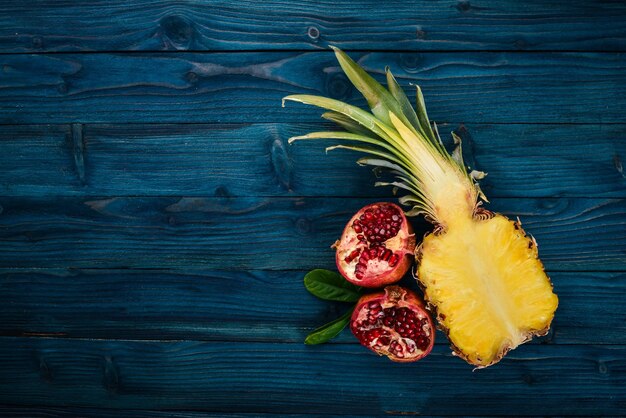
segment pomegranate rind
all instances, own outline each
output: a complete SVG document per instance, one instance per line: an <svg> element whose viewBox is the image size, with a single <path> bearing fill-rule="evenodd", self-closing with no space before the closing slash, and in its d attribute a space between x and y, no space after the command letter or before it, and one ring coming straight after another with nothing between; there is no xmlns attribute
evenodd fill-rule
<svg viewBox="0 0 626 418"><path fill-rule="evenodd" d="M417 313L421 316L427 319L427 323L430 341L428 347L419 354L413 357L407 357L401 358L396 356L392 353L385 349L378 350L366 344L359 339L362 345L381 356L387 356L391 361L402 363L415 362L425 357L431 352L434 345L436 329L431 316L429 314L422 299L413 292L399 286L393 285L387 287L383 290L372 294L364 295L357 303L350 320L350 327L353 334L358 338L359 325L357 323L362 311L367 308L368 304L374 301L378 302L383 306L406 307Z"/></svg>
<svg viewBox="0 0 626 418"><path fill-rule="evenodd" d="M333 246L336 250L336 264L339 272L346 280L358 286L369 288L377 288L398 282L409 270L413 262L416 242L412 226L407 219L402 209L397 205L387 202L377 202L361 208L350 220L344 228L341 238ZM356 261L346 262L346 257L357 247L356 234L353 229L352 224L368 209L375 209L381 206L394 207L401 219L401 228L396 235L385 242L386 246L395 254L399 254L400 259L396 265L374 274L367 274L362 279L358 279L354 272Z"/></svg>

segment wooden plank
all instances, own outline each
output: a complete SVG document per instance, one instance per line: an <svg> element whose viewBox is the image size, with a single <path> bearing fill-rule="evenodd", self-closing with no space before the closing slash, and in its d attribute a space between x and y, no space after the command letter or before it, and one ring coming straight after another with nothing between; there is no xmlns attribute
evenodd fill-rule
<svg viewBox="0 0 626 418"><path fill-rule="evenodd" d="M430 356L417 363L399 364L380 358L356 345L329 345L312 348L297 344L170 342L141 342L90 340L4 338L0 350L0 371L11 378L0 381L0 401L17 405L39 406L54 405L117 408L198 410L220 412L264 412L300 413L306 404L309 412L359 414L407 413L418 414L462 414L469 410L478 415L489 414L503 415L512 410L519 414L561 415L574 414L623 415L626 398L623 388L625 384L626 350L625 346L572 346L526 345L512 352L497 366L472 373L471 367L449 353L447 348L438 346Z"/></svg>
<svg viewBox="0 0 626 418"><path fill-rule="evenodd" d="M120 411L116 409L95 408L85 407L84 408L74 407L52 406L53 407L6 406L0 405L0 416L7 416L13 418L74 418L78 417L101 418L120 418ZM260 413L256 412L250 413L237 413L227 412L221 413L197 411L174 411L142 410L132 409L132 418L217 418L221 417L230 418L273 418L277 416L285 418L311 418L311 414L303 413L288 414L276 413ZM385 417L398 418L403 418L404 414L385 414ZM325 414L324 416L330 418L345 418L345 415L329 415ZM358 418L363 417L369 417L372 415L358 415L350 414L350 417Z"/></svg>
<svg viewBox="0 0 626 418"><path fill-rule="evenodd" d="M233 197L91 198L6 198L0 198L3 211L0 217L0 267L87 267L100 268L123 267L178 267L204 266L210 268L234 270L268 269L272 270L303 269L334 266L334 256L330 246L339 236L346 222L356 210L372 200L349 198L237 198ZM538 239L542 259L549 270L625 270L626 256L623 251L626 238L626 201L622 199L530 199L497 199L488 208L522 218L526 230ZM425 223L416 223L418 237L426 231Z"/></svg>
<svg viewBox="0 0 626 418"><path fill-rule="evenodd" d="M69 338L110 339L187 339L209 341L303 342L306 335L317 327L338 317L348 308L349 304L324 302L308 294L301 281L306 271L264 271L236 272L187 269L183 271L137 270L6 270L0 270L0 335L21 336L61 336ZM560 302L550 335L535 341L554 344L626 344L626 313L623 308L623 301L626 297L626 273L603 273L557 272L550 275ZM332 343L357 343L347 329ZM440 332L435 342L444 345L450 344ZM416 288L415 282L408 276L403 282L405 286Z"/></svg>
<svg viewBox="0 0 626 418"><path fill-rule="evenodd" d="M326 155L322 149L334 141L289 145L285 141L291 136L315 130L334 129L328 124L259 124L246 125L203 124L73 125L4 126L0 133L0 139L4 152L0 154L0 191L11 196L73 195L122 196L162 195L307 196L391 196L389 188L374 188L375 177L369 169L357 166L355 153L338 151ZM621 140L626 125L469 125L450 124L439 126L443 133L453 129L463 137L466 160L472 167L490 173L480 184L489 197L626 197L626 177L623 172L621 159L626 157L626 141Z"/></svg>
<svg viewBox="0 0 626 418"><path fill-rule="evenodd" d="M411 1L388 1L374 13L369 13L372 4L363 0L347 2L320 1L316 2L271 0L262 2L239 1L235 4L225 1L188 2L142 0L134 2L132 7L122 0L107 1L105 7L99 2L66 2L40 0L27 2L5 2L0 9L0 52L148 50L197 50L314 49L333 44L349 49L414 50L562 50L624 50L626 46L626 7L623 2L547 1L534 0L521 3L516 1L478 0L453 2Z"/></svg>
<svg viewBox="0 0 626 418"><path fill-rule="evenodd" d="M0 62L3 76L0 91L0 124L127 122L256 122L319 121L320 110L292 103L284 110L280 105L282 96L294 93L320 94L363 104L340 70L331 52L264 52L260 53L163 54L101 54L1 55ZM625 54L567 53L385 53L353 54L367 70L376 72L380 79L386 65L390 66L405 87L410 81L422 85L431 115L436 121L556 123L622 123L626 107L626 58Z"/></svg>

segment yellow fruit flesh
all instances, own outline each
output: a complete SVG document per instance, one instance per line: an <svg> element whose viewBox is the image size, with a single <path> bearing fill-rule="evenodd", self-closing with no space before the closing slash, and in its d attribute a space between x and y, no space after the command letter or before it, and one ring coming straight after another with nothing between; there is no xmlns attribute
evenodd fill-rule
<svg viewBox="0 0 626 418"><path fill-rule="evenodd" d="M424 239L421 249L421 260L418 270L418 278L425 288L426 299L437 308L441 326L448 330L451 342L468 362L478 366L486 366L497 362L509 349L513 349L533 336L544 333L549 327L558 303L557 296L553 293L551 284L537 256L537 248L533 241L525 236L522 229L504 216L497 215L489 220L478 220L462 217L447 225L446 231L438 235L431 234Z"/></svg>

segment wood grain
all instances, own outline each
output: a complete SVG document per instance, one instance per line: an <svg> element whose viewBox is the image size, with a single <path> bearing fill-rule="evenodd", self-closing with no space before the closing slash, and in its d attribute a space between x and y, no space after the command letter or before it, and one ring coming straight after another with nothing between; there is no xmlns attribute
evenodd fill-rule
<svg viewBox="0 0 626 418"><path fill-rule="evenodd" d="M198 197L126 198L57 198L53 199L43 198L0 198L3 211L0 217L0 267L151 267L203 266L218 269L239 270L268 269L273 270L334 267L334 257L330 245L337 239L351 215L371 200L350 198L202 198ZM626 238L626 226L623 222L626 204L623 199L497 199L489 208L515 217L520 216L526 230L538 239L541 259L549 270L625 270L626 256L623 250ZM421 221L415 225L418 236L426 232L426 225Z"/></svg>
<svg viewBox="0 0 626 418"><path fill-rule="evenodd" d="M264 52L260 53L160 54L107 54L1 55L0 60L2 75L0 86L0 123L11 124L83 123L252 122L319 121L320 110L292 103L284 110L280 105L282 96L295 93L321 94L359 104L364 104L340 70L330 52ZM568 123L623 123L626 110L626 58L625 54L563 53L375 53L351 54L369 71L381 76L386 66L390 66L404 87L411 82L422 85L431 117L437 121L481 122Z"/></svg>
<svg viewBox="0 0 626 418"><path fill-rule="evenodd" d="M119 418L121 412L116 409L111 409L87 407L68 407L58 406L48 407L8 406L0 405L0 416L7 416L13 418L74 418L78 417L101 418ZM162 411L154 410L144 410L132 409L132 418L218 418L222 417L235 418L274 418L278 416L285 418L310 418L312 414L302 413L287 414L279 413L260 413L256 412L246 413L234 413L230 412L222 413L195 411L180 411L166 410ZM386 413L384 417L399 418L404 418L405 414L392 414ZM350 414L350 417L361 418L369 417L372 415L358 415ZM324 416L330 418L336 418L346 416L333 414L334 415L325 414Z"/></svg>
<svg viewBox="0 0 626 418"><path fill-rule="evenodd" d="M307 334L317 327L338 317L349 308L349 304L322 301L307 293L302 282L305 271L239 271L233 272L186 268L182 271L144 270L63 269L45 270L0 270L0 335L103 339L121 339L282 342L302 343ZM557 272L550 274L555 290L559 297L559 306L550 334L534 342L554 344L626 344L626 315L622 302L626 297L626 273L605 273ZM347 330L330 343L358 343ZM445 336L439 332L436 343L448 346ZM416 289L415 282L407 276L403 285Z"/></svg>
<svg viewBox="0 0 626 418"><path fill-rule="evenodd" d="M219 412L265 412L300 413L304 404L315 413L373 414L394 413L431 414L461 414L469 409L475 414L504 414L515 404L517 414L603 414L623 411L626 398L622 387L626 384L626 354L624 346L571 346L525 345L512 352L497 366L472 373L471 367L451 355L446 347L437 346L429 357L417 363L399 364L380 358L357 345L330 345L313 347L295 344L171 342L141 342L89 340L4 338L0 350L0 369L13 378L0 380L0 401L17 405L41 406L57 404L62 398L66 406L82 406L116 408L200 410Z"/></svg>
<svg viewBox="0 0 626 418"><path fill-rule="evenodd" d="M391 197L391 189L373 187L376 178L370 169L356 166L356 153L338 151L325 154L322 148L335 142L329 141L287 144L287 138L314 130L334 129L328 124L203 124L45 125L26 126L9 125L0 130L0 139L4 152L0 154L0 189L4 194L14 196L125 196L183 195L190 196L370 196ZM478 125L448 124L439 126L442 132L456 131L464 140L465 160L472 168L489 172L480 185L490 199L501 197L626 197L626 181L621 160L626 157L626 141L622 140L626 125Z"/></svg>
<svg viewBox="0 0 626 418"><path fill-rule="evenodd" d="M26 2L5 2L0 9L0 52L81 51L143 50L200 51L268 49L316 49L332 44L348 49L415 50L624 50L626 46L626 7L622 2L548 1L479 0L465 1L387 1L370 14L371 3L363 0L347 2L265 1L239 1L235 4L225 1L185 2L169 0L142 0L133 2L133 8L122 0L77 2L39 0Z"/></svg>

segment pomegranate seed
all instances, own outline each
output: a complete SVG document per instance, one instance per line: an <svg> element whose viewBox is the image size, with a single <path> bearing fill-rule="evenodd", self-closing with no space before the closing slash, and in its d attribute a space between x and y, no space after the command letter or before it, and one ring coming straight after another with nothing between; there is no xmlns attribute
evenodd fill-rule
<svg viewBox="0 0 626 418"><path fill-rule="evenodd" d="M359 254L360 253L360 249L354 249L349 255L344 258L344 261L349 263L353 261Z"/></svg>
<svg viewBox="0 0 626 418"><path fill-rule="evenodd" d="M387 249L383 252L383 253L381 257L384 261L389 261L390 258L392 254L393 254L391 250Z"/></svg>
<svg viewBox="0 0 626 418"><path fill-rule="evenodd" d="M399 256L397 254L393 254L389 259L388 262L390 267L395 267L397 264L399 260Z"/></svg>

